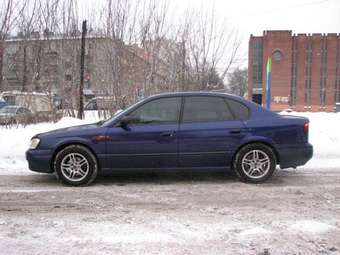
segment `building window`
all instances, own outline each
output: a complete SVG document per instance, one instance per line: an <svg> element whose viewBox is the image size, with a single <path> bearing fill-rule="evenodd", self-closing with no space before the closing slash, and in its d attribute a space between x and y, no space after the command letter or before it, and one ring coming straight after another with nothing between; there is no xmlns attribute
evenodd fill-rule
<svg viewBox="0 0 340 255"><path fill-rule="evenodd" d="M261 39L256 39L254 40L253 49L253 78L252 76L253 82L253 88L259 89L260 87L262 90L262 74L263 54L263 44Z"/></svg>
<svg viewBox="0 0 340 255"><path fill-rule="evenodd" d="M291 82L290 101L290 106L296 106L297 96L297 61L298 57L297 42L296 38L293 37L292 52L292 58L291 77Z"/></svg>
<svg viewBox="0 0 340 255"><path fill-rule="evenodd" d="M320 106L323 107L325 106L326 102L326 91L327 73L327 41L326 37L323 37L321 41L321 60L320 79Z"/></svg>
<svg viewBox="0 0 340 255"><path fill-rule="evenodd" d="M305 74L305 106L310 107L311 105L311 92L312 94L311 87L311 82L312 64L312 40L310 39L306 41L305 50L305 67L306 65Z"/></svg>
<svg viewBox="0 0 340 255"><path fill-rule="evenodd" d="M276 61L281 61L282 57L282 55L281 51L277 50L275 50L272 55L273 60Z"/></svg>

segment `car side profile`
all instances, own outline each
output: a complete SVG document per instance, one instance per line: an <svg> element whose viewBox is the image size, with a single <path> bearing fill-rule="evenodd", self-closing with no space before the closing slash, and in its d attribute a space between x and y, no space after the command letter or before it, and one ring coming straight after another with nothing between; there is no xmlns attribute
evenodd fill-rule
<svg viewBox="0 0 340 255"><path fill-rule="evenodd" d="M258 183L263 182L270 178L278 165L281 169L303 165L313 156L313 147L308 141L309 122L307 118L280 115L267 110L256 104L236 96L212 92L182 92L157 95L143 100L107 120L92 124L61 129L36 135L32 138L30 147L26 153L30 170L47 173L55 173L63 183L76 186L89 184L94 181L99 171L110 169L184 169L198 168L211 169L218 168L233 169L241 180L252 183Z"/></svg>
<svg viewBox="0 0 340 255"><path fill-rule="evenodd" d="M8 105L0 109L0 125L5 125L18 123L22 123L26 121L30 118L32 117L32 113L28 108L14 105Z"/></svg>

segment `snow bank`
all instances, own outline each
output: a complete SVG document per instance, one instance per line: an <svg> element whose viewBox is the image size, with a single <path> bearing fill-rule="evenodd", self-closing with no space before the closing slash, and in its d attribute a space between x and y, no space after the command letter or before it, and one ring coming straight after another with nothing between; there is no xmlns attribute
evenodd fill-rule
<svg viewBox="0 0 340 255"><path fill-rule="evenodd" d="M99 120L98 116L96 112L87 112L85 120L81 120L73 118L66 117L55 123L44 123L9 129L0 126L0 174L18 173L31 174L32 172L28 170L27 163L25 159L25 151L27 150L31 137L38 133L49 131L55 129L95 122ZM288 113L284 112L283 114L286 114L309 117L310 121L310 135L309 139L314 147L314 158L301 168L308 169L327 169L340 170L340 113L300 113L296 112Z"/></svg>
<svg viewBox="0 0 340 255"><path fill-rule="evenodd" d="M88 117L84 120L80 120L75 118L67 117L62 118L59 122L55 123L43 123L31 125L24 127L20 126L9 129L10 128L0 127L0 174L17 173L24 173L31 174L32 172L28 170L27 162L25 159L25 152L28 148L30 141L31 137L39 133L45 132L56 129L78 125L86 124L91 123L98 121L95 115L90 116L85 116Z"/></svg>
<svg viewBox="0 0 340 255"><path fill-rule="evenodd" d="M322 112L318 113L304 112L292 112L290 113L284 112L281 113L284 114L307 117L310 121L309 134L309 142L313 145L314 151L314 157L302 168L325 168L329 169L340 170L340 113L326 113Z"/></svg>

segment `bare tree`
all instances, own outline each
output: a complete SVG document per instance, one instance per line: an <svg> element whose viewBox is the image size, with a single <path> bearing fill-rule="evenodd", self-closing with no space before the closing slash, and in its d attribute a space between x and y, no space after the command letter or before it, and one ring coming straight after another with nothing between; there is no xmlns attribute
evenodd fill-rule
<svg viewBox="0 0 340 255"><path fill-rule="evenodd" d="M26 3L22 1L16 0L3 0L0 6L0 92L2 89L2 85L3 77L2 73L3 67L3 56L5 48L5 41L9 36L10 32L15 28L17 18L18 18L19 13L22 13L26 7Z"/></svg>
<svg viewBox="0 0 340 255"><path fill-rule="evenodd" d="M206 83L208 77L215 70L221 69L220 70L221 81L223 81L235 59L240 45L240 41L237 35L236 31L227 29L226 23L221 21L217 20L215 13L215 6L209 11L202 10L198 13L191 16L191 20L189 21L187 37L188 50L187 50L189 57L188 56L193 82L197 85L196 89L202 90L209 89L209 84Z"/></svg>
<svg viewBox="0 0 340 255"><path fill-rule="evenodd" d="M232 93L239 96L243 97L247 91L247 87L248 71L246 68L237 68L228 74L228 90Z"/></svg>
<svg viewBox="0 0 340 255"><path fill-rule="evenodd" d="M96 95L107 95L112 97L116 104L112 109L123 108L138 97L166 91L202 90L223 88L227 76L236 59L240 42L236 32L216 17L214 6L209 10L188 10L174 22L170 14L170 2L163 0L140 1L136 0L106 0L102 8L89 6L84 18L88 21L88 34L85 58L85 77L95 78ZM20 76L23 90L28 89L28 84L33 84L32 89L59 94L63 99L63 107L69 109L72 116L76 115L78 88L80 81L79 69L80 61L80 29L79 6L82 2L75 0L6 0L8 12L0 12L0 21L8 31L14 31L13 26L20 36L20 50L18 56L22 65ZM13 3L20 3L20 8L15 7ZM8 20L9 15L11 22L1 20ZM0 31L1 35L9 34L5 33ZM91 64L90 57L95 64Z"/></svg>
<svg viewBox="0 0 340 255"><path fill-rule="evenodd" d="M76 113L74 109L78 108L78 100L76 100L78 93L77 89L81 78L77 75L73 75L79 73L80 57L80 52L81 46L79 37L80 37L78 8L78 2L75 0L63 0L59 8L59 15L58 38L62 41L59 45L59 67L62 78L59 94L63 99L63 108L67 109L67 114L73 117L76 117Z"/></svg>
<svg viewBox="0 0 340 255"><path fill-rule="evenodd" d="M36 15L38 11L39 0L26 0L26 7L21 10L18 15L17 21L17 25L19 33L20 41L20 45L22 56L22 76L21 80L22 84L22 90L25 91L27 90L27 85L29 77L29 69L30 63L28 51L28 41L32 39L36 39L39 37L39 33L36 29L38 24L38 15Z"/></svg>

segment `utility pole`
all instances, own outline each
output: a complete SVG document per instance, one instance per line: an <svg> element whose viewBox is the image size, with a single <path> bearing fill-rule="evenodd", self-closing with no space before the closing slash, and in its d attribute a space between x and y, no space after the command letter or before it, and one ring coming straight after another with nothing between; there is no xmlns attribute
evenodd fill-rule
<svg viewBox="0 0 340 255"><path fill-rule="evenodd" d="M181 91L185 91L185 85L186 87L185 81L185 77L186 61L186 44L185 40L182 40L182 46L181 44L182 48L181 51L182 55L181 58L182 56L181 71Z"/></svg>
<svg viewBox="0 0 340 255"><path fill-rule="evenodd" d="M76 116L80 119L83 119L84 115L84 104L83 100L84 96L83 94L84 82L84 77L85 53L85 39L87 31L87 22L85 19L82 23L82 29L81 46L81 50L80 69L80 75L79 94L79 101L78 116Z"/></svg>

